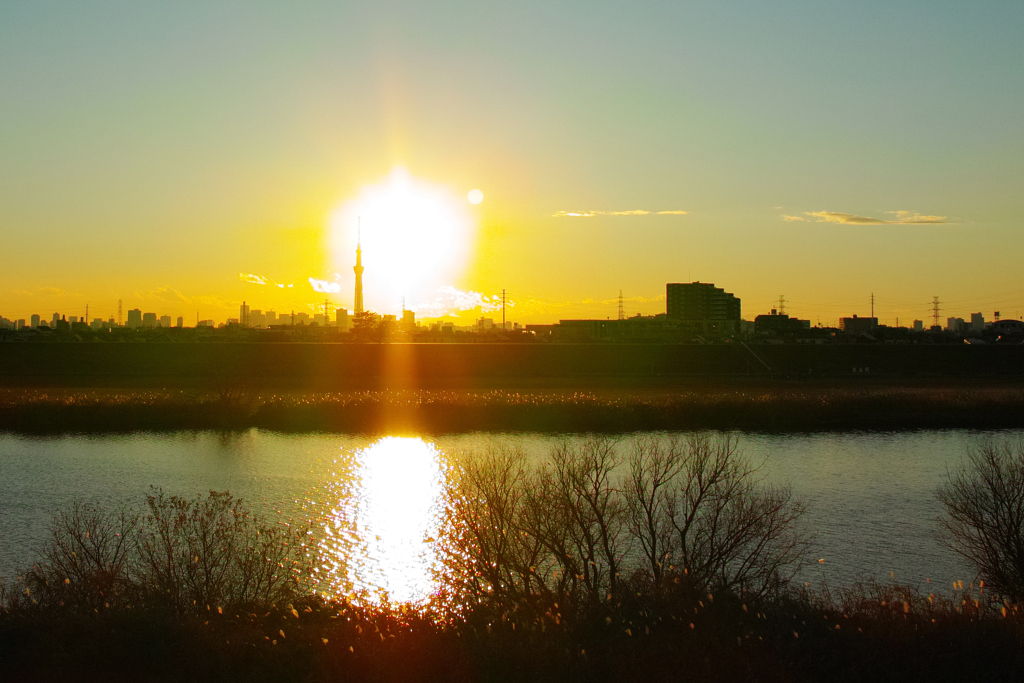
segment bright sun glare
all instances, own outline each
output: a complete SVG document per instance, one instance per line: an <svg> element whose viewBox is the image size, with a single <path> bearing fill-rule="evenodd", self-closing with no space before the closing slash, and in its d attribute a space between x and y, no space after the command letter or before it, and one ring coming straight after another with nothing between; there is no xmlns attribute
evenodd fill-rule
<svg viewBox="0 0 1024 683"><path fill-rule="evenodd" d="M383 183L364 188L359 197L347 203L334 214L331 223L333 261L337 270L344 270L342 278L350 278L358 233L361 233L364 274L364 291L368 307L387 312L398 308L402 296L411 304L429 298L439 286L453 284L466 264L473 232L473 222L465 202L447 188L416 179L403 169L395 169Z"/></svg>

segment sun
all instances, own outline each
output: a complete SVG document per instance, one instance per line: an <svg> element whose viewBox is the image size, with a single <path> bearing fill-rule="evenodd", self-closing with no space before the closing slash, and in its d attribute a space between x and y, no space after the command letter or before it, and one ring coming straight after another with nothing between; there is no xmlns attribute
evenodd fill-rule
<svg viewBox="0 0 1024 683"><path fill-rule="evenodd" d="M358 197L344 204L331 218L331 236L333 263L337 269L351 274L357 241L361 240L364 292L367 307L382 312L398 311L404 298L410 306L418 300L427 300L440 286L453 284L466 266L471 247L474 224L463 199L447 187L416 179L403 169L395 169L383 183L365 187Z"/></svg>

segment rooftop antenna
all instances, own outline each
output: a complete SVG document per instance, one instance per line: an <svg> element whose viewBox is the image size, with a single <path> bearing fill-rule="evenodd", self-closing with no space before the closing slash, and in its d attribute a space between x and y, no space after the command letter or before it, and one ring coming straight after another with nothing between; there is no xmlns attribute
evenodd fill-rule
<svg viewBox="0 0 1024 683"><path fill-rule="evenodd" d="M620 289L618 300L618 320L624 320L625 318L623 302L622 290Z"/></svg>

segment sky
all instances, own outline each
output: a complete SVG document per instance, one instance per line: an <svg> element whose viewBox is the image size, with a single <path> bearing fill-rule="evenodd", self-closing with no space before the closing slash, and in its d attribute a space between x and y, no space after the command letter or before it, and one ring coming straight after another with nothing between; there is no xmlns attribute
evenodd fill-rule
<svg viewBox="0 0 1024 683"><path fill-rule="evenodd" d="M616 315L620 290L627 315L664 312L665 282L710 281L741 298L744 318L768 312L783 295L788 313L825 325L872 309L884 324L930 318L934 296L947 316L1024 317L1024 4L1018 1L712 2L335 2L61 2L5 0L0 9L0 315L13 319L54 313L108 317L122 304L190 320L236 316L241 300L258 309L309 311L325 298L351 309L356 225L367 197L403 177L456 222L458 247L438 255L429 225L412 220L404 237L367 221L362 234L366 305L383 313L398 313L404 301L421 316L494 317L497 298L506 290L509 319L524 323ZM405 248L407 268L385 255ZM482 204L465 201L471 188L484 192Z"/></svg>

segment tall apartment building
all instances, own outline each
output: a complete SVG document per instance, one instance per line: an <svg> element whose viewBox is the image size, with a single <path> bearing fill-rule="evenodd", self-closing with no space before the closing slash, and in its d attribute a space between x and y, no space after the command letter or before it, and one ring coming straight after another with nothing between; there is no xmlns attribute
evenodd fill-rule
<svg viewBox="0 0 1024 683"><path fill-rule="evenodd" d="M739 325L741 318L741 300L730 293L709 283L695 282L691 283L667 283L666 288L666 317L697 334L733 334L739 331Z"/></svg>
<svg viewBox="0 0 1024 683"><path fill-rule="evenodd" d="M741 300L711 283L692 282L694 283L670 283L666 285L666 313L669 320L728 320L739 321L741 317Z"/></svg>
<svg viewBox="0 0 1024 683"><path fill-rule="evenodd" d="M142 311L139 309L132 309L127 312L127 318L125 326L130 329L138 328L142 326Z"/></svg>

